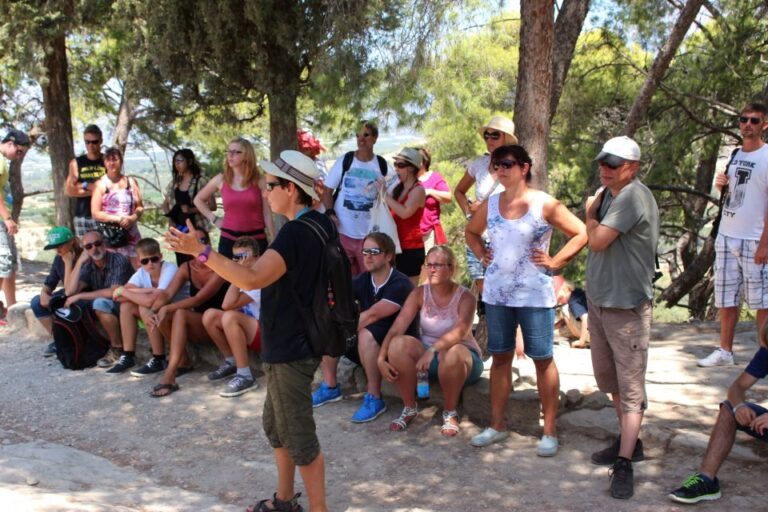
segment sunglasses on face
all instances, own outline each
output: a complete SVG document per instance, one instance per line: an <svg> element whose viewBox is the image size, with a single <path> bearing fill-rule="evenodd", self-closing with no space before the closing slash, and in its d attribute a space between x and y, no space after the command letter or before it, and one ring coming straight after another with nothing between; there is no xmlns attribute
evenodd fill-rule
<svg viewBox="0 0 768 512"><path fill-rule="evenodd" d="M102 246L104 242L102 240L98 240L91 243L84 244L84 246L83 246L85 250L89 251L95 247L100 247Z"/></svg>
<svg viewBox="0 0 768 512"><path fill-rule="evenodd" d="M269 182L265 182L265 187L268 192L272 192L275 188L282 187L281 183L278 181L267 181Z"/></svg>
<svg viewBox="0 0 768 512"><path fill-rule="evenodd" d="M102 141L100 140L92 140L84 139L84 143L87 145L96 145L101 144Z"/></svg>
<svg viewBox="0 0 768 512"><path fill-rule="evenodd" d="M186 163L186 159L182 158L178 158L173 161L176 163Z"/></svg>
<svg viewBox="0 0 768 512"><path fill-rule="evenodd" d="M243 154L243 151L241 150L227 150L227 155L231 156Z"/></svg>
<svg viewBox="0 0 768 512"><path fill-rule="evenodd" d="M498 169L500 167L508 170L520 164L517 161L513 160L502 160L498 161L494 161L491 166L495 169Z"/></svg>
<svg viewBox="0 0 768 512"><path fill-rule="evenodd" d="M406 162L401 162L399 161L394 163L394 167L397 168L406 168L412 165Z"/></svg>
<svg viewBox="0 0 768 512"><path fill-rule="evenodd" d="M371 137L372 134L370 133L359 133L361 134L356 134L357 137L362 138L367 138Z"/></svg>
<svg viewBox="0 0 768 512"><path fill-rule="evenodd" d="M603 167L608 169L614 171L620 168L625 164L623 163L622 163L618 165L613 165L608 163L604 161L601 161L597 163L599 167Z"/></svg>
<svg viewBox="0 0 768 512"><path fill-rule="evenodd" d="M427 269L432 270L438 270L445 267L451 267L451 264L447 263L425 263L424 265Z"/></svg>
<svg viewBox="0 0 768 512"><path fill-rule="evenodd" d="M242 261L247 259L250 255L251 254L247 252L244 252L240 253L233 253L232 258L232 260L237 261Z"/></svg>
<svg viewBox="0 0 768 512"><path fill-rule="evenodd" d="M157 255L153 256L152 256L145 258L140 259L141 266L142 265L146 265L150 263L157 263L161 260L161 256Z"/></svg>
<svg viewBox="0 0 768 512"><path fill-rule="evenodd" d="M380 254L383 252L382 249L378 248L363 248L361 252L362 252L363 255L375 256Z"/></svg>
<svg viewBox="0 0 768 512"><path fill-rule="evenodd" d="M486 140L486 141L490 139L495 140L499 140L501 137L501 132L496 131L494 132L485 131L483 135L484 140Z"/></svg>
<svg viewBox="0 0 768 512"><path fill-rule="evenodd" d="M758 117L742 116L739 117L739 122L743 124L747 124L748 122L754 125L757 125L763 122L762 118Z"/></svg>

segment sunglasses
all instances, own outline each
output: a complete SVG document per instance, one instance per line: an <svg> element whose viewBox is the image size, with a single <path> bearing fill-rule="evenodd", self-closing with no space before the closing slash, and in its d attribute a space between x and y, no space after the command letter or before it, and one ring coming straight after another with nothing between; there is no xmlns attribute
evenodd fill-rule
<svg viewBox="0 0 768 512"><path fill-rule="evenodd" d="M186 163L186 159L182 158L178 158L173 161L176 163Z"/></svg>
<svg viewBox="0 0 768 512"><path fill-rule="evenodd" d="M268 192L272 192L275 188L282 187L282 184L278 181L269 181L265 182L265 187Z"/></svg>
<svg viewBox="0 0 768 512"><path fill-rule="evenodd" d="M374 256L379 255L383 252L382 249L378 248L363 248L361 252L363 255L367 255Z"/></svg>
<svg viewBox="0 0 768 512"><path fill-rule="evenodd" d="M97 240L92 243L84 244L84 249L89 251L93 248L95 247L99 247L103 246L104 242L101 240Z"/></svg>
<svg viewBox="0 0 768 512"><path fill-rule="evenodd" d="M500 167L504 169L511 169L516 166L520 163L514 160L501 160L499 161L495 161L491 164L494 169L498 169Z"/></svg>
<svg viewBox="0 0 768 512"><path fill-rule="evenodd" d="M622 163L618 165L612 165L605 161L598 161L598 166L607 168L614 171L620 168L625 164L623 163Z"/></svg>
<svg viewBox="0 0 768 512"><path fill-rule="evenodd" d="M232 260L237 261L242 261L248 258L251 255L247 252L243 252L241 253L233 253L232 258Z"/></svg>
<svg viewBox="0 0 768 512"><path fill-rule="evenodd" d="M146 265L150 263L158 263L162 258L158 255L154 255L156 256L152 256L145 258L140 259L140 261L141 265Z"/></svg>
<svg viewBox="0 0 768 512"><path fill-rule="evenodd" d="M486 140L486 141L490 139L494 140L498 140L500 139L502 134L498 131L494 132L485 131L483 135L484 140Z"/></svg>
<svg viewBox="0 0 768 512"><path fill-rule="evenodd" d="M757 125L763 122L762 118L758 117L740 116L739 118L739 122L743 124L750 123L754 125Z"/></svg>
<svg viewBox="0 0 768 512"><path fill-rule="evenodd" d="M438 270L445 267L451 267L451 264L445 263L425 263L424 265L427 269L432 270Z"/></svg>
<svg viewBox="0 0 768 512"><path fill-rule="evenodd" d="M406 168L412 165L412 164L405 162L395 162L394 165L395 168Z"/></svg>
<svg viewBox="0 0 768 512"><path fill-rule="evenodd" d="M84 143L87 145L96 145L101 144L102 141L100 140L92 140L84 139Z"/></svg>
<svg viewBox="0 0 768 512"><path fill-rule="evenodd" d="M236 155L243 154L243 151L241 150L227 150L227 155L232 156Z"/></svg>
<svg viewBox="0 0 768 512"><path fill-rule="evenodd" d="M356 134L357 137L364 138L368 138L372 136L372 134L370 133L364 133L360 134Z"/></svg>

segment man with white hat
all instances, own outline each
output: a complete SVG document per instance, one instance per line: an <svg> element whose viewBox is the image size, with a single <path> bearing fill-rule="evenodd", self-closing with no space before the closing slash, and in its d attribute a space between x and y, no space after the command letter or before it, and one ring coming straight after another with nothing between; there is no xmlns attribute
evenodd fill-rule
<svg viewBox="0 0 768 512"><path fill-rule="evenodd" d="M622 136L608 140L596 158L603 187L587 200L586 213L589 252L587 260L587 289L593 370L600 391L611 393L619 422L620 434L610 447L593 454L591 459L594 464L614 466L611 473L611 496L618 499L628 499L633 495L634 487L632 461L644 460L642 442L638 439L644 411L647 407L645 380L651 320L653 291L652 283L659 232L659 216L657 204L650 190L637 179L641 154L639 146L630 137Z"/></svg>
<svg viewBox="0 0 768 512"><path fill-rule="evenodd" d="M171 250L195 256L219 275L239 288L248 290L261 289L261 356L267 379L267 394L263 415L263 426L274 452L278 471L278 490L273 496L254 505L253 510L300 510L298 494L294 494L293 476L298 465L310 503L310 511L327 512L325 500L324 459L316 433L312 404L311 384L321 359L314 355L298 302L305 305L311 302L321 269L322 240L312 234L312 228L296 220L303 217L330 233L335 231L331 219L311 208L313 200L319 200L313 185L320 173L312 159L297 151L285 150L275 162L261 161L258 166L265 171L265 196L273 212L286 216L288 220L265 252L252 267L246 267L213 251L210 245L204 245L192 234L172 228L166 238Z"/></svg>

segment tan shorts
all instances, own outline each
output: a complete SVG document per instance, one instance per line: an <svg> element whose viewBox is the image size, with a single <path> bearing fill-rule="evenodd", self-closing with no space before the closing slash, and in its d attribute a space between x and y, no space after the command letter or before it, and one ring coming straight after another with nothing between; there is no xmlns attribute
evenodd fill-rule
<svg viewBox="0 0 768 512"><path fill-rule="evenodd" d="M620 393L621 408L625 412L643 412L647 407L645 384L652 312L652 305L649 300L632 309L603 308L588 301L589 315L588 327L591 339L591 354L595 378L600 390L607 393Z"/></svg>

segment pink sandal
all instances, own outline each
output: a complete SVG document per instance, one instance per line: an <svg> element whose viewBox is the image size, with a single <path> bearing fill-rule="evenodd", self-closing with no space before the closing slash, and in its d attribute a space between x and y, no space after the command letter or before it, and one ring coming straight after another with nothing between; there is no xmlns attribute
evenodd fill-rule
<svg viewBox="0 0 768 512"><path fill-rule="evenodd" d="M389 427L390 431L397 432L404 431L413 420L417 417L418 413L417 408L404 407L404 408L400 416L396 419L392 421Z"/></svg>

